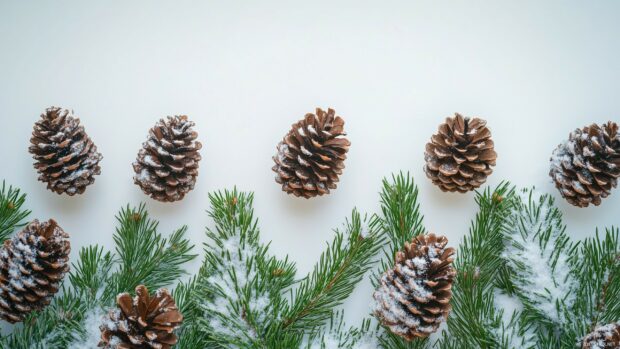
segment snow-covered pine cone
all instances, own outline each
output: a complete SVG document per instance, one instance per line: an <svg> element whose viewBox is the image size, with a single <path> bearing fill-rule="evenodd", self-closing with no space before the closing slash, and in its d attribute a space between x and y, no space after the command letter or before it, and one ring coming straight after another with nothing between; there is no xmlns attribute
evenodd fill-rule
<svg viewBox="0 0 620 349"><path fill-rule="evenodd" d="M133 299L128 293L122 293L117 296L118 309L114 309L109 312L108 317L100 327L101 333L101 340L98 346L108 349L169 349L176 344L178 339L174 331L181 325L183 318L168 290L160 288L152 297L145 286L141 285L135 289L136 295Z"/></svg>
<svg viewBox="0 0 620 349"><path fill-rule="evenodd" d="M195 123L188 120L188 116L182 115L180 116L169 116L165 119L160 119L150 131L146 142L144 142L133 165L135 173L134 182L141 187L144 193L159 201L166 202L171 202L182 200L187 193L193 189L198 175L198 168L201 157L199 151L203 145L196 140L198 134L193 129Z"/></svg>
<svg viewBox="0 0 620 349"><path fill-rule="evenodd" d="M30 143L29 150L35 160L34 166L40 174L38 180L47 183L47 188L59 194L65 193L71 196L83 193L88 185L92 184L95 180L94 176L99 175L101 171L99 163L102 158L96 147L85 131L79 120L68 110L55 107L50 107L41 115L41 119L35 123Z"/></svg>
<svg viewBox="0 0 620 349"><path fill-rule="evenodd" d="M620 176L620 134L616 123L610 121L602 125L594 124L576 130L569 135L569 139L557 147L552 153L550 175L561 194L570 204L580 207L586 207L592 204L599 206L602 198L606 198L617 185L617 181Z"/></svg>
<svg viewBox="0 0 620 349"><path fill-rule="evenodd" d="M391 332L408 340L427 337L438 329L440 325L447 317L450 310L451 289L456 272L452 265L455 249L450 247L446 248L448 241L446 237L430 234L416 236L411 243L406 243L403 251L397 252L395 259L395 266L383 274L377 289L373 295L375 302L374 313L381 323L388 328Z"/></svg>
<svg viewBox="0 0 620 349"><path fill-rule="evenodd" d="M594 331L589 334L583 339L582 344L582 349L620 349L620 322L618 322L594 328Z"/></svg>
<svg viewBox="0 0 620 349"><path fill-rule="evenodd" d="M316 114L309 113L301 120L292 125L291 129L277 147L278 152L273 158L275 164L272 169L276 174L276 182L282 185L282 190L298 197L310 198L330 193L330 189L336 189L339 178L345 166L344 163L350 144L344 131L344 121L340 116L336 116L335 111L331 108L326 112L320 108L316 108Z"/></svg>
<svg viewBox="0 0 620 349"><path fill-rule="evenodd" d="M9 322L13 323L23 321L26 315L33 311L42 309L49 304L52 298L58 291L65 274L69 271L69 259L70 247L69 236L57 224L53 219L42 223L35 219L11 239L5 241L0 250L0 317Z"/></svg>
<svg viewBox="0 0 620 349"><path fill-rule="evenodd" d="M460 114L456 113L454 117L449 117L439 126L438 133L433 135L426 146L425 156L426 164L424 169L428 178L443 191L458 192L464 193L475 189L481 186L492 172L492 168L496 163L497 154L494 149L494 143L491 137L491 133L486 125L486 121L478 118L464 117Z"/></svg>

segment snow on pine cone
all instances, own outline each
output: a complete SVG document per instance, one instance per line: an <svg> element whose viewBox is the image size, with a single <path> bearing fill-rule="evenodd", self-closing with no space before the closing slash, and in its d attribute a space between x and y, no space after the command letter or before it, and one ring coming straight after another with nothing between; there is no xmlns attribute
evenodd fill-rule
<svg viewBox="0 0 620 349"><path fill-rule="evenodd" d="M426 164L424 169L428 178L443 191L458 192L464 193L475 189L481 186L492 172L492 168L496 163L497 154L494 149L494 143L491 137L491 133L486 125L486 121L478 118L464 117L460 114L456 113L454 117L449 117L438 127L438 133L433 135L426 146L425 156Z"/></svg>
<svg viewBox="0 0 620 349"><path fill-rule="evenodd" d="M307 113L303 119L292 125L291 129L277 147L278 152L273 158L275 164L272 169L276 174L276 182L282 185L282 190L298 197L310 198L330 193L330 189L336 189L339 178L345 166L344 163L350 144L344 131L344 121L340 116L336 116L334 110L330 108L326 112L320 108L316 108L316 113Z"/></svg>
<svg viewBox="0 0 620 349"><path fill-rule="evenodd" d="M101 170L99 164L102 156L81 125L79 119L72 115L70 111L56 107L50 107L41 115L41 119L35 123L30 143L29 150L35 160L34 166L40 174L38 180L47 183L47 188L59 194L65 193L71 196L83 193L88 185L92 184L95 180L94 176L100 174Z"/></svg>
<svg viewBox="0 0 620 349"><path fill-rule="evenodd" d="M33 311L42 309L49 304L52 298L58 291L65 274L69 271L69 259L70 247L69 236L57 224L53 219L42 223L35 219L11 239L6 240L0 251L0 318L12 323L23 321L26 315Z"/></svg>
<svg viewBox="0 0 620 349"><path fill-rule="evenodd" d="M593 124L576 130L569 135L569 139L557 147L552 153L550 175L561 194L570 204L580 207L586 207L592 204L599 206L602 198L606 198L617 185L617 181L620 176L620 137L617 124L610 121L602 125Z"/></svg>
<svg viewBox="0 0 620 349"><path fill-rule="evenodd" d="M620 322L596 327L593 332L584 337L582 341L582 349L620 349Z"/></svg>
<svg viewBox="0 0 620 349"><path fill-rule="evenodd" d="M450 310L451 289L456 272L452 265L455 249L450 247L446 248L448 241L446 237L429 234L416 236L411 243L406 243L403 251L396 252L395 266L383 274L377 289L373 295L375 301L374 308L374 313L381 323L388 328L391 332L408 340L427 337L438 329L440 325L447 317Z"/></svg>
<svg viewBox="0 0 620 349"><path fill-rule="evenodd" d="M159 201L166 202L171 202L182 200L187 193L193 189L198 175L198 168L201 158L199 151L202 147L201 143L196 141L197 132L193 130L194 122L188 120L188 116L182 115L180 116L168 116L166 120L160 119L150 131L147 140L138 154L137 160L132 164L135 172L134 182L141 187L144 193Z"/></svg>
<svg viewBox="0 0 620 349"><path fill-rule="evenodd" d="M108 317L100 327L101 333L101 340L98 346L108 349L169 349L177 343L178 339L174 331L182 324L183 318L168 290L160 289L151 297L145 285L141 285L135 288L136 295L133 299L128 293L118 294L117 300L118 309L114 309L109 312Z"/></svg>

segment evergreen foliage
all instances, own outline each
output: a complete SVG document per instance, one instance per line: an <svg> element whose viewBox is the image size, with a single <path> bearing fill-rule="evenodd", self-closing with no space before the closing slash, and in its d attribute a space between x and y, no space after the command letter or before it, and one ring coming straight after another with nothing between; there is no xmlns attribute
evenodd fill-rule
<svg viewBox="0 0 620 349"><path fill-rule="evenodd" d="M533 190L518 191L507 182L475 193L479 210L459 246L454 266L458 273L452 289L452 310L442 331L427 339L408 342L367 318L359 327L347 327L343 320L343 312L337 309L380 258L379 267L370 275L375 286L381 273L393 266L395 253L416 236L426 233L418 201L418 190L411 175L401 173L384 180L381 193L381 212L367 220L354 210L341 229L335 229L333 238L310 273L298 280L295 264L288 257L278 258L269 253L269 244L261 243L258 222L253 213L253 194L235 190L211 193L209 216L215 222L214 229L207 229L203 263L198 274L176 286L173 293L178 306L185 318L176 348L341 349L447 349L480 348L490 349L551 348L566 349L579 347L582 338L596 327L620 321L620 234L618 228L609 228L581 241L573 241L567 233L561 214L550 195L539 195ZM183 227L165 238L157 232L157 222L149 218L143 204L136 208L125 207L118 215L118 227L114 236L116 251L107 251L98 245L82 248L63 289L48 308L30 315L22 326L0 340L1 349L60 349L95 348L99 340L101 320L119 292L131 292L139 283L153 289L172 284L183 274L183 264L195 257ZM0 196L0 236L6 238L23 224L29 211L22 209L25 197L18 189L3 187Z"/></svg>
<svg viewBox="0 0 620 349"><path fill-rule="evenodd" d="M80 250L78 261L72 265L69 281L62 290L62 295L56 297L50 306L27 317L22 327L17 329L10 335L0 340L0 347L9 349L61 349L96 348L100 335L99 327L107 310L114 305L116 294L123 292L132 291L137 285L142 284L154 289L170 284L183 274L182 265L196 256L189 253L192 248L189 241L184 237L186 226L178 230L165 239L157 230L158 223L149 218L144 205L134 208L126 207L117 215L118 225L114 238L117 253L107 252L99 246L89 246Z"/></svg>
<svg viewBox="0 0 620 349"><path fill-rule="evenodd" d="M371 268L382 241L378 233L365 229L360 214L354 210L342 229L335 230L335 236L310 274L300 280L295 279L296 267L287 257L279 259L268 254L269 245L260 242L258 224L253 215L253 194L231 190L210 194L211 208L209 214L215 223L215 230L207 229L207 236L210 241L205 245L205 257L203 265L197 277L175 291L177 302L188 312L178 348L190 348L198 346L213 348L322 348L331 343L338 342L344 349L358 344L362 331L358 329L344 329L341 314L334 311L348 296L366 272Z"/></svg>
<svg viewBox="0 0 620 349"><path fill-rule="evenodd" d="M30 210L22 209L24 203L26 198L26 194L22 194L20 190L11 186L7 188L5 183L3 180L0 192L0 242L5 240L17 229L25 225L25 219L31 212Z"/></svg>

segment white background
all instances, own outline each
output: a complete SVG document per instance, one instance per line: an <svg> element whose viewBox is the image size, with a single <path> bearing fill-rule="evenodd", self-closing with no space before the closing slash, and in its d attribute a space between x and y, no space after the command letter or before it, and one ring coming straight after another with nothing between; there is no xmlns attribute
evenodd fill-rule
<svg viewBox="0 0 620 349"><path fill-rule="evenodd" d="M207 215L209 191L236 186L255 193L255 209L264 242L272 241L271 252L279 256L289 255L298 265L300 277L309 272L327 243L354 207L369 213L377 212L381 179L397 170L411 171L420 187L420 202L428 230L447 235L454 246L465 233L476 211L473 194L447 194L434 187L422 172L424 146L444 118L456 112L487 119L499 153L498 164L488 182L492 186L505 179L519 186L534 186L557 197L571 236L578 238L594 235L595 228L619 224L620 189L598 207L579 209L564 203L551 183L548 174L550 152L574 129L594 122L618 121L620 68L620 1L349 1L345 2L207 1L0 1L0 177L28 192L27 208L34 210L30 218L55 218L71 236L74 261L80 248L93 243L113 248L114 216L122 205L145 203L165 234L182 225L189 225L189 236L202 256L205 226L212 224ZM306 200L285 195L274 181L271 165L275 147L293 123L316 107L333 107L343 118L352 144L340 184L330 196ZM101 177L80 197L57 196L38 181L27 149L33 124L50 104L74 110L103 155ZM197 123L203 158L196 188L180 203L164 204L148 199L133 182L131 165L148 131L159 118L172 114L186 114ZM366 280L345 305L347 321L355 325L368 313L372 290ZM187 268L195 273L201 258Z"/></svg>

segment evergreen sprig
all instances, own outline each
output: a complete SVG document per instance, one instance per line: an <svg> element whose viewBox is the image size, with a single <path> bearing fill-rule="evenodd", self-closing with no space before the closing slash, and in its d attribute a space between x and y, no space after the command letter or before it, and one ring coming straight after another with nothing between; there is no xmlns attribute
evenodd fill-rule
<svg viewBox="0 0 620 349"><path fill-rule="evenodd" d="M283 328L288 329L302 331L307 328L319 326L331 317L334 308L340 304L349 296L355 286L372 265L371 261L381 247L379 234L372 230L364 233L360 214L354 209L351 219L345 223L345 233L335 229L335 236L332 242L323 253L309 276L303 280L295 292L295 296L291 302L292 306L284 314Z"/></svg>
<svg viewBox="0 0 620 349"><path fill-rule="evenodd" d="M188 240L184 238L185 228L179 229L166 240L157 230L157 222L148 218L144 204L136 208L125 207L117 217L119 225L114 236L118 253L107 252L97 245L82 248L79 253L79 260L72 264L72 270L62 290L62 295L56 297L48 307L41 311L30 314L26 319L22 327L0 341L0 348L21 349L62 349L95 348L100 337L99 327L108 308L114 307L115 294L125 291L132 291L138 284L144 284L153 289L166 285L179 278L183 273L181 264L192 259L194 255L189 254L192 247Z"/></svg>
<svg viewBox="0 0 620 349"><path fill-rule="evenodd" d="M3 180L0 192L0 243L6 239L17 229L25 225L24 219L32 212L30 210L22 209L24 203L27 195L22 193L19 189L11 186L7 187Z"/></svg>
<svg viewBox="0 0 620 349"><path fill-rule="evenodd" d="M335 326L339 315L334 313L334 308L341 304L373 263L372 257L379 251L381 240L377 233L364 228L361 216L355 210L342 231L336 229L334 238L311 273L300 281L295 281L296 267L287 257L281 259L271 256L268 251L269 245L260 242L258 224L253 214L253 195L235 190L210 194L211 208L208 215L215 221L215 229L206 229L209 242L205 244L205 258L198 276L175 291L175 297L189 314L182 329L182 336L177 348L189 348L193 345L204 345L215 348L298 348L313 347L310 342L320 346L327 339L337 335L344 343L357 343L360 337L358 328L345 330L342 325ZM326 324L331 321L332 327Z"/></svg>

